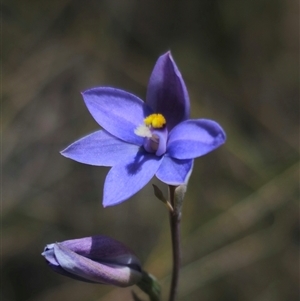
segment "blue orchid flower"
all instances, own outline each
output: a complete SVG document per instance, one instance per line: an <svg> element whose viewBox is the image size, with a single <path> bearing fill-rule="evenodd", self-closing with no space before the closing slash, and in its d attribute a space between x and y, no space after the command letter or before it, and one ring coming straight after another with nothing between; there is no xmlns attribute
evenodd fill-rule
<svg viewBox="0 0 300 301"><path fill-rule="evenodd" d="M225 142L226 136L222 128L217 122L206 119L190 119L190 103L188 93L183 78L172 57L170 51L158 58L150 78L145 102L136 96L122 90L108 87L101 87L88 90L82 94L87 108L102 129L95 132L73 143L62 152L64 156L79 162L92 165L112 167L107 175L104 186L103 207L110 206L118 204L128 199L148 183L154 175L165 184L176 186L186 183L192 170L194 158L204 155L214 150Z"/></svg>

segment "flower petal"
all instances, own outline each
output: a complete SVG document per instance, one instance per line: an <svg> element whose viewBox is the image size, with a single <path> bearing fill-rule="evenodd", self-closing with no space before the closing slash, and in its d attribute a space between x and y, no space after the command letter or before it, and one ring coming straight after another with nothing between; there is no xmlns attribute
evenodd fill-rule
<svg viewBox="0 0 300 301"><path fill-rule="evenodd" d="M50 244L46 246L43 253L42 252L42 256L44 256L48 264L51 268L54 271L62 275L78 280L82 281L95 283L95 281L91 281L79 276L73 274L67 271L62 268L57 260L54 252L54 248L55 244Z"/></svg>
<svg viewBox="0 0 300 301"><path fill-rule="evenodd" d="M124 287L135 284L141 277L141 273L137 271L133 270L128 267L124 266L110 265L106 265L96 262L77 254L57 242L54 246L54 250L56 258L62 268L66 271L76 276L78 276L90 281L101 283L114 285Z"/></svg>
<svg viewBox="0 0 300 301"><path fill-rule="evenodd" d="M127 143L121 140L114 137L104 130L100 130L82 138L78 140L69 146L60 153L66 157L82 163L98 166L112 166L126 160L126 158L131 157L138 152L139 146L132 144Z"/></svg>
<svg viewBox="0 0 300 301"><path fill-rule="evenodd" d="M91 259L98 262L106 263L110 262L111 263L130 266L133 267L135 266L137 270L140 270L140 261L133 253L130 249L120 242L107 236L101 235L94 236L76 239L69 240L61 242L60 244L74 252L80 255ZM50 260L47 258L48 262Z"/></svg>
<svg viewBox="0 0 300 301"><path fill-rule="evenodd" d="M180 160L172 158L168 156L165 156L163 161L158 170L156 174L156 177L161 181L169 185L173 185L175 186L183 184L187 182L193 167L193 161L192 159L184 160Z"/></svg>
<svg viewBox="0 0 300 301"><path fill-rule="evenodd" d="M168 155L174 158L181 159L192 159L206 154L211 151L215 149L225 142L226 138L225 133L219 124L214 121L205 119L199 119L197 120L188 120L180 124L173 129L169 136L169 139L167 147L167 151Z"/></svg>
<svg viewBox="0 0 300 301"><path fill-rule="evenodd" d="M156 113L161 113L166 119L167 123L167 127L169 131L179 123L189 118L190 114L190 105L188 93L182 76L173 59L170 52L168 52L160 57L159 57L153 70L149 82L147 92L146 102L152 109Z"/></svg>
<svg viewBox="0 0 300 301"><path fill-rule="evenodd" d="M149 182L154 175L158 169L162 161L163 157L158 157L141 150L135 157L132 157L130 161L113 166L109 172L106 178L104 188L103 207L110 206L118 204L124 201L129 198L137 192Z"/></svg>
<svg viewBox="0 0 300 301"><path fill-rule="evenodd" d="M147 116L152 113L151 111L143 101L136 96L125 91L107 87L101 87L88 90L82 94L87 107L91 114L100 126L104 128L108 132L114 136L124 141L138 145L142 145L143 141L143 138L136 135L133 131L141 124L143 124L143 119Z"/></svg>
<svg viewBox="0 0 300 301"><path fill-rule="evenodd" d="M46 245L45 249L44 247L44 253L43 251L42 256L44 256L48 263L52 265L59 266L59 264L56 259L55 257L53 247L54 249L54 244L48 244L50 245Z"/></svg>

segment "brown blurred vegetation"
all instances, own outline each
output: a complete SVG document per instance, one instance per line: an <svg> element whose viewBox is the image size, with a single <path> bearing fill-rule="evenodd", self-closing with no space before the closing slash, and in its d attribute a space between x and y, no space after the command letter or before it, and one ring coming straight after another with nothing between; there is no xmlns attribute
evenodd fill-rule
<svg viewBox="0 0 300 301"><path fill-rule="evenodd" d="M99 128L83 104L80 92L95 86L114 86L131 92L144 99L148 79L157 57L170 49L183 75L190 93L193 118L200 117L215 119L225 128L228 138L226 145L206 156L196 160L184 206L182 225L183 259L178 301L299 301L299 66L298 3L291 0L218 0L182 1L92 0L88 1L70 0L39 1L35 0L3 0L2 5L2 149L2 236L1 241L2 273L2 301L87 301L106 301L131 300L130 290L82 283L57 275L48 268L40 254L47 243L96 234L107 234L123 242L135 250L147 270L162 280L164 301L169 290L170 258L170 245L167 210L154 196L150 184L130 200L116 207L103 209L101 204L103 183L108 169L88 166L63 158L58 152L78 138ZM167 189L154 179L155 183L162 189Z"/></svg>

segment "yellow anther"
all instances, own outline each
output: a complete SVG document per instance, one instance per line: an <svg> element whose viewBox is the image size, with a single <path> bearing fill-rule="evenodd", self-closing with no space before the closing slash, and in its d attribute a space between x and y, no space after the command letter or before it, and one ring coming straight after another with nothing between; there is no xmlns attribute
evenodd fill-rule
<svg viewBox="0 0 300 301"><path fill-rule="evenodd" d="M145 125L150 126L152 126L154 128L161 128L166 124L166 120L162 114L152 114L150 115L144 119L144 121Z"/></svg>

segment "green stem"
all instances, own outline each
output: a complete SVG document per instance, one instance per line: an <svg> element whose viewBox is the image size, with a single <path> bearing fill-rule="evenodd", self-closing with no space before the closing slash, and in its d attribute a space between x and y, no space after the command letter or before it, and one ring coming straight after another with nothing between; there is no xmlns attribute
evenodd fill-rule
<svg viewBox="0 0 300 301"><path fill-rule="evenodd" d="M149 297L151 301L160 301L160 294L161 290L160 286L155 277L145 271L142 271L142 278L137 284L138 287L146 293Z"/></svg>
<svg viewBox="0 0 300 301"><path fill-rule="evenodd" d="M172 258L173 264L172 277L170 290L169 301L175 301L177 293L179 277L180 264L181 260L180 239L180 230L181 208L181 204L176 203L175 189L177 188L174 186L169 186L169 199L171 204L174 209L173 211L170 211L170 224L171 232L172 248L173 260Z"/></svg>

